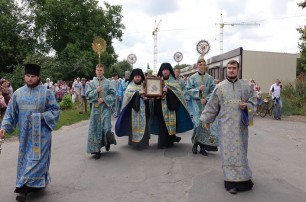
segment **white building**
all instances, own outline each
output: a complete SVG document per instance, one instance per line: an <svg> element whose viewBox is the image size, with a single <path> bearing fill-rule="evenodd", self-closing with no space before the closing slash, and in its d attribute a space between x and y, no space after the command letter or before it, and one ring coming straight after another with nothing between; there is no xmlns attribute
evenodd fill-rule
<svg viewBox="0 0 306 202"><path fill-rule="evenodd" d="M270 87L276 81L274 80L279 79L285 84L289 82L293 82L296 78L296 74L297 60L300 56L300 54L281 53L275 52L269 52L255 51L245 50L241 47L223 54L215 56L206 60L208 67L209 74L213 76L216 79L222 80L226 78L226 68L227 62L231 60L235 60L240 63L240 67L239 78L249 80L254 79L256 83L260 86L262 92L268 92ZM189 67L188 71L181 70L183 75L190 74L196 72L196 68L194 64L193 67Z"/></svg>

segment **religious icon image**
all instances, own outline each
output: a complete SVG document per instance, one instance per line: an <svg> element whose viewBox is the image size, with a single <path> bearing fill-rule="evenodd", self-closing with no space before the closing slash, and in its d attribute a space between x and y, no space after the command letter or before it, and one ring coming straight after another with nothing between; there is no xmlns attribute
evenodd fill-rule
<svg viewBox="0 0 306 202"><path fill-rule="evenodd" d="M149 77L147 78L146 78L144 86L145 86L145 93L147 97L155 97L162 96L162 80L160 78L154 77Z"/></svg>

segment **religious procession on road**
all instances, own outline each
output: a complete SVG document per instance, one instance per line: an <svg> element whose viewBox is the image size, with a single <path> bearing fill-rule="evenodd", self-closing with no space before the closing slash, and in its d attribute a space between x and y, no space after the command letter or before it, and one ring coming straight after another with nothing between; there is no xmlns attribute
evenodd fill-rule
<svg viewBox="0 0 306 202"><path fill-rule="evenodd" d="M135 68L131 72L126 72L126 78L116 86L116 82L104 77L104 65L99 63L96 67L96 76L86 85L85 96L90 105L90 116L87 146L87 153L93 155L93 159L101 159L101 148L105 147L106 152L117 143L115 135L119 138L128 135L128 145L140 150L148 148L151 135L158 135L158 149L170 149L175 144L179 143L181 139L177 134L193 130L191 141L193 154L199 153L205 156L220 149L225 189L232 194L236 194L241 191L251 190L253 186L251 170L249 166L247 157L248 141L248 126L252 124L253 113L256 109L257 101L256 92L250 83L238 78L239 63L233 59L227 63L227 79L220 82L216 81L205 71L206 62L202 54L197 61L197 72L185 82L180 78L179 71L173 69L170 63L162 63L156 76L146 76L141 69ZM43 190L50 182L49 172L51 145L51 133L58 121L60 109L54 93L40 82L40 66L36 64L25 64L25 70L24 77L25 85L14 92L8 104L1 124L0 135L1 139L5 137L5 133L12 133L18 124L19 148L16 189L16 201L25 201L28 194ZM112 127L111 120L112 115L116 116L115 132L111 131ZM190 111L192 107L192 117Z"/></svg>

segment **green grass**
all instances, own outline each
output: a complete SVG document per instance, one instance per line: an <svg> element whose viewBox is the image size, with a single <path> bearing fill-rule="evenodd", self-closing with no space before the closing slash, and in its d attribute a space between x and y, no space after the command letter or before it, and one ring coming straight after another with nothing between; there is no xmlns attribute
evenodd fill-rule
<svg viewBox="0 0 306 202"><path fill-rule="evenodd" d="M301 81L303 82L297 82L286 84L283 88L281 94L283 105L283 114L286 115L306 115L306 81Z"/></svg>
<svg viewBox="0 0 306 202"><path fill-rule="evenodd" d="M90 113L88 112L81 114L79 114L79 110L73 109L69 110L61 110L61 111L58 123L55 128L55 130L56 130L62 127L62 126L69 125L79 122L83 120L88 120L90 116Z"/></svg>
<svg viewBox="0 0 306 202"><path fill-rule="evenodd" d="M62 126L71 125L75 123L77 123L83 120L88 120L90 116L90 112L82 113L84 114L79 114L79 110L77 109L71 109L69 110L61 110L59 120L54 130L57 130L61 128ZM18 136L18 125L16 129L12 134L6 134L6 138L12 137L14 136Z"/></svg>

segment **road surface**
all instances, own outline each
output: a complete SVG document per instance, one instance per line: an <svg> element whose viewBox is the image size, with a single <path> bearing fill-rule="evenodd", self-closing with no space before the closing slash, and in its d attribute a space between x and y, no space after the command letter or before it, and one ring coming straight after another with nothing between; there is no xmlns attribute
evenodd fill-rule
<svg viewBox="0 0 306 202"><path fill-rule="evenodd" d="M135 150L127 145L128 137L117 138L118 146L112 146L109 152L103 151L101 158L97 161L90 155L86 154L86 145L88 126L88 121L84 121L74 125L65 127L53 133L52 152L50 172L52 181L45 191L29 196L27 201L62 202L99 202L103 201L142 202L178 202L246 202L306 202L306 124L302 122L278 121L267 118L255 117L255 126L249 127L249 163L253 173L254 187L252 191L232 195L225 191L223 183L223 177L219 153L210 153L208 157L192 154L190 139L193 131L181 134L182 141L170 149L157 149L157 136L151 136L149 149L141 151ZM6 202L15 201L15 192L16 164L18 145L18 141L10 140L1 145L3 149L0 158L0 202Z"/></svg>

